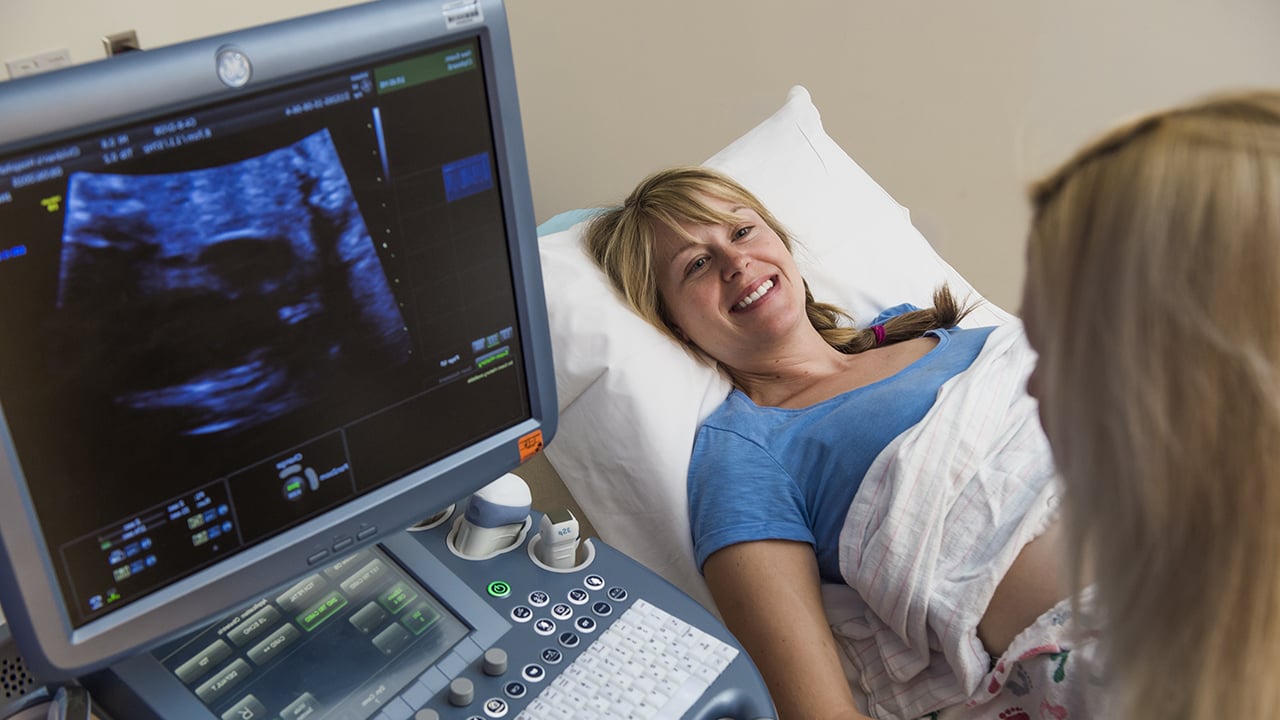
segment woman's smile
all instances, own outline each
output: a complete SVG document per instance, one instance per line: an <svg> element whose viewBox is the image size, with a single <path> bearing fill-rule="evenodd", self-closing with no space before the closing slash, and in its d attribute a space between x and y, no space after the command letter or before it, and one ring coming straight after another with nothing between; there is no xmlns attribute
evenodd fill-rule
<svg viewBox="0 0 1280 720"><path fill-rule="evenodd" d="M733 306L731 312L741 312L753 306L776 286L775 276L766 279Z"/></svg>

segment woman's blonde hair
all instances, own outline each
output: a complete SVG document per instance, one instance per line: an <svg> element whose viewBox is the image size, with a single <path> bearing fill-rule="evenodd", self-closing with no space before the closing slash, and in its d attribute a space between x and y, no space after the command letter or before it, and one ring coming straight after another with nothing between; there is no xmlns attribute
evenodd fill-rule
<svg viewBox="0 0 1280 720"><path fill-rule="evenodd" d="M1280 655L1280 92L1254 92L1222 96L1141 119L1103 136L1031 189L1034 216L1029 242L1024 314L1038 350L1041 413L1065 482L1066 517L1079 581L1082 567L1092 567L1105 624L1103 639L1116 718L1280 718L1280 684L1274 679Z"/></svg>
<svg viewBox="0 0 1280 720"><path fill-rule="evenodd" d="M681 224L733 224L740 219L707 204L704 198L715 198L753 209L780 238L789 252L793 252L793 241L788 232L752 193L729 177L703 166L672 168L654 173L640 183L621 205L607 210L593 218L586 231L587 251L634 310L647 321L706 360L716 361L706 357L676 330L659 290L654 265L654 251L659 233L669 231L688 237ZM837 306L816 300L805 282L806 312L813 327L834 347L846 353L856 353L881 345L919 337L929 329L954 326L969 310L958 303L944 285L935 292L933 308L904 313L884 322L882 338L871 328L856 328L848 314Z"/></svg>

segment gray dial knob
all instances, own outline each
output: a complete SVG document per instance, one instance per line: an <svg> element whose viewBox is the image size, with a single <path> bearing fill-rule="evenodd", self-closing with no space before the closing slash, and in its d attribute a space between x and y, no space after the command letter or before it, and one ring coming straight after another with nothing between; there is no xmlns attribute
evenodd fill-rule
<svg viewBox="0 0 1280 720"><path fill-rule="evenodd" d="M506 651L499 648L491 648L485 651L483 658L482 669L485 674L491 676L498 676L503 674L507 671L508 665L508 657Z"/></svg>
<svg viewBox="0 0 1280 720"><path fill-rule="evenodd" d="M463 707L470 704L474 699L474 686L471 680L466 678L456 678L449 684L448 700L451 705L458 707Z"/></svg>
<svg viewBox="0 0 1280 720"><path fill-rule="evenodd" d="M424 708L417 711L413 717L413 720L440 720L440 716L438 712L432 709Z"/></svg>

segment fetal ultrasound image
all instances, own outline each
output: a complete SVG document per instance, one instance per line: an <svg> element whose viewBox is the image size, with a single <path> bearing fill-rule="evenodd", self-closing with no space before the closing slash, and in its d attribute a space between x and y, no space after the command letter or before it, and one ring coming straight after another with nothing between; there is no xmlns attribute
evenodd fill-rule
<svg viewBox="0 0 1280 720"><path fill-rule="evenodd" d="M174 173L147 175L77 173L70 176L50 363L83 392L98 398L105 421L137 422L187 436L238 433L349 390L352 379L375 376L408 362L411 344L397 302L328 131L320 131L288 146L231 164Z"/></svg>

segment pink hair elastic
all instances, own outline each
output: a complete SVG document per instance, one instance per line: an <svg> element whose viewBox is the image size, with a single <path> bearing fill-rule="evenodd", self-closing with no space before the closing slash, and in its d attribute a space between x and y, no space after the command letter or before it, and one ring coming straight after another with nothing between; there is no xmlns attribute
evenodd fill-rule
<svg viewBox="0 0 1280 720"><path fill-rule="evenodd" d="M885 336L885 330L882 324L872 325L871 328L875 336L875 345L878 346L884 342Z"/></svg>

